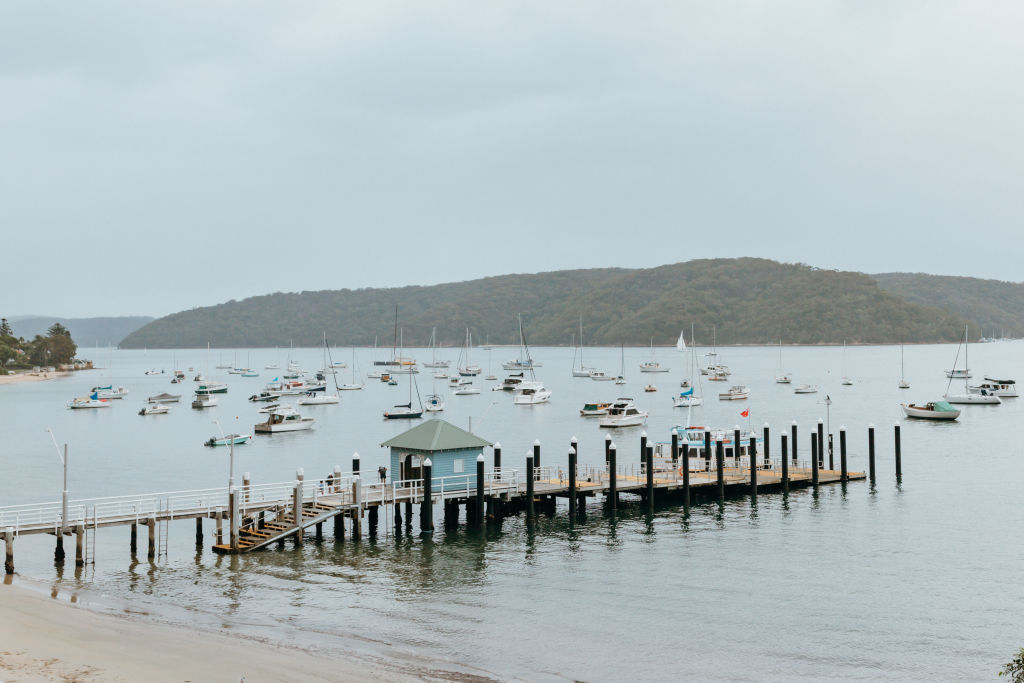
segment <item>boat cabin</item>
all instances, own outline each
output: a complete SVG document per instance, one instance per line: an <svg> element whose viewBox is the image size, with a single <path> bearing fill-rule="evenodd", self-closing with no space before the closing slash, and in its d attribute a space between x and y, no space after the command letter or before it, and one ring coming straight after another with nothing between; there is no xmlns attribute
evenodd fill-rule
<svg viewBox="0 0 1024 683"><path fill-rule="evenodd" d="M433 491L440 491L442 484L441 479L446 479L444 485L446 489L458 486L476 487L477 457L482 454L484 448L493 445L489 441L440 419L430 419L384 442L380 445L390 449L390 475L392 483L399 486L423 478L423 461L430 458L432 466Z"/></svg>

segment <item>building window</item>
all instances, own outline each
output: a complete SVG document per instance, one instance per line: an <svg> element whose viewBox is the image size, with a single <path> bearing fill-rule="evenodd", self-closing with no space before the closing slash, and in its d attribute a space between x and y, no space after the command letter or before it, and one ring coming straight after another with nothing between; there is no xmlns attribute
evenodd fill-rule
<svg viewBox="0 0 1024 683"><path fill-rule="evenodd" d="M458 474L464 472L464 459L455 459L453 463L454 467L454 473Z"/></svg>

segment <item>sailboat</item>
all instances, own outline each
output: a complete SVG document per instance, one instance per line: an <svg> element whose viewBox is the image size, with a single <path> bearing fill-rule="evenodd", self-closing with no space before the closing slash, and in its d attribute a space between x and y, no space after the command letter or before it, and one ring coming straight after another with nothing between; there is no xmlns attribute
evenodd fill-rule
<svg viewBox="0 0 1024 683"><path fill-rule="evenodd" d="M341 390L351 391L352 390L360 390L364 388L363 384L357 382L356 378L357 374L357 370L355 354L355 349L353 346L352 351L351 376L351 383L344 383L338 387Z"/></svg>
<svg viewBox="0 0 1024 683"><path fill-rule="evenodd" d="M678 396L673 398L673 407L690 407L702 405L703 401L702 394L702 385L700 395L695 394L694 387L686 379L680 385L687 384ZM690 377L694 377L694 371L696 363L696 353L695 348L691 348L688 369ZM685 342L682 332L677 343L677 350L681 349L686 350ZM698 385L701 385L700 374L698 371L696 374ZM693 327L691 324L691 347L693 344Z"/></svg>
<svg viewBox="0 0 1024 683"><path fill-rule="evenodd" d="M535 365L532 360L522 327L522 319L520 314L519 318L521 345L522 343L521 357L531 376L531 380L520 382L513 398L513 405L534 405L548 402L552 396L552 392L544 386L543 382L536 379L534 369Z"/></svg>
<svg viewBox="0 0 1024 683"><path fill-rule="evenodd" d="M898 388L902 389L906 389L910 388L909 382L905 379L904 370L904 349L903 344L900 344L900 355L901 357L900 362L901 378L898 384Z"/></svg>
<svg viewBox="0 0 1024 683"><path fill-rule="evenodd" d="M948 374L949 378L947 385L947 391L944 396L945 401L951 404L998 405L1003 402L994 392L983 388L973 393L968 386L969 374L966 370L968 366L968 327L965 326L964 340L963 344L965 357L965 373L958 376L964 379L964 394L949 394L949 387L954 377ZM954 363L955 369L959 354L959 346L958 344L957 357Z"/></svg>
<svg viewBox="0 0 1024 683"><path fill-rule="evenodd" d="M480 374L483 370L478 366L472 364L470 357L472 342L471 332L467 326L466 331L465 345L463 350L460 354L458 369L459 375L463 377L472 377Z"/></svg>
<svg viewBox="0 0 1024 683"><path fill-rule="evenodd" d="M572 377L583 378L591 377L594 373L596 369L585 367L583 363L583 337L582 314L579 317L579 345L574 350L574 364L572 370ZM578 351L579 367L575 367L575 361Z"/></svg>
<svg viewBox="0 0 1024 683"><path fill-rule="evenodd" d="M779 374L775 376L775 383L790 384L792 381L792 377L789 372L783 371L782 358L782 341L780 338L779 345Z"/></svg>
<svg viewBox="0 0 1024 683"><path fill-rule="evenodd" d="M407 404L401 404L395 405L391 410L383 412L386 419L410 419L421 418L424 411L417 387L417 400L419 404L419 409L414 408L411 401L413 386L416 380L414 374L409 373L409 400ZM397 305L396 307L396 327L397 325Z"/></svg>
<svg viewBox="0 0 1024 683"><path fill-rule="evenodd" d="M325 391L310 391L303 397L297 401L297 405L331 405L340 403L339 388L337 382L336 374L332 373L332 377L335 385L335 394L330 394ZM328 366L328 357L329 351L326 340L326 335L324 331L323 336L323 342L324 352L323 354L324 368L333 367L333 362Z"/></svg>
<svg viewBox="0 0 1024 683"><path fill-rule="evenodd" d="M647 373L660 373L669 372L670 368L661 366L661 364L654 360L655 357L653 345L653 338L652 336L650 345L651 351L651 360L640 363L640 371Z"/></svg>
<svg viewBox="0 0 1024 683"><path fill-rule="evenodd" d="M624 345L620 343L620 371L619 375L615 379L615 385L625 385L626 383L625 375L624 354Z"/></svg>
<svg viewBox="0 0 1024 683"><path fill-rule="evenodd" d="M731 370L726 366L717 362L717 330L716 325L713 325L713 343L712 350L704 355L708 360L708 367L700 369L700 373L707 376L711 379L719 381L724 381L731 374Z"/></svg>
<svg viewBox="0 0 1024 683"><path fill-rule="evenodd" d="M845 386L849 386L853 385L853 381L846 374L846 341L844 338L843 349L842 361L843 371L843 375L841 380L841 384Z"/></svg>
<svg viewBox="0 0 1024 683"><path fill-rule="evenodd" d="M520 347L520 358L511 360L503 363L501 367L505 370L532 370L537 367L541 367L542 364L534 361L525 352L525 340L523 334L522 317L519 313Z"/></svg>
<svg viewBox="0 0 1024 683"><path fill-rule="evenodd" d="M422 364L426 368L448 368L450 365L450 361L446 360L437 360L436 353L436 327L433 327L430 339L431 354L431 362Z"/></svg>

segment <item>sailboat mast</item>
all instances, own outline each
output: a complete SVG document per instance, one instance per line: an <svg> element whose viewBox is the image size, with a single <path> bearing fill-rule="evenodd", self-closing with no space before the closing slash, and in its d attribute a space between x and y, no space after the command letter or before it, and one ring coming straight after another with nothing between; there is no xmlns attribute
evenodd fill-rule
<svg viewBox="0 0 1024 683"><path fill-rule="evenodd" d="M579 347L580 369L582 371L584 366L583 357L583 333L582 318L582 314L580 314L579 319Z"/></svg>

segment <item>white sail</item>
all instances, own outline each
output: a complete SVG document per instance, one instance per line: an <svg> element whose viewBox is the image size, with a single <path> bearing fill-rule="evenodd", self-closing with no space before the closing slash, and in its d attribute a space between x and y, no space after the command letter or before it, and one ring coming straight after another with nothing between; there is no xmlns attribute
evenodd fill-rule
<svg viewBox="0 0 1024 683"><path fill-rule="evenodd" d="M682 330L677 340L676 347L677 351L681 352L685 352L687 348L685 342L684 333Z"/></svg>

